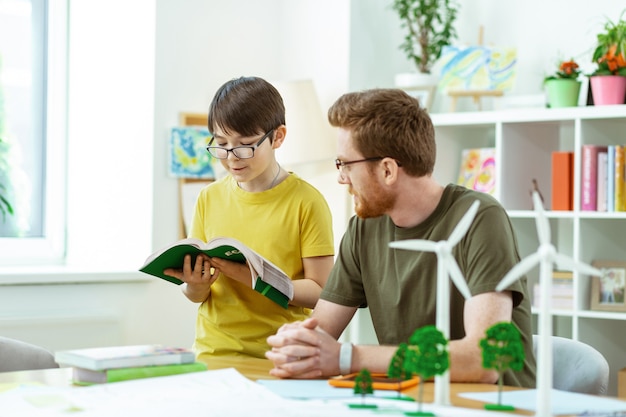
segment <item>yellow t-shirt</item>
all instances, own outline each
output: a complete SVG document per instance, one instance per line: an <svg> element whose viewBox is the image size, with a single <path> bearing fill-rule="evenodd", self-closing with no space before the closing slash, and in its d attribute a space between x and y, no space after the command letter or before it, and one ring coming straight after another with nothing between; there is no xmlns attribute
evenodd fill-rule
<svg viewBox="0 0 626 417"><path fill-rule="evenodd" d="M190 236L207 241L218 236L230 237L241 241L276 265L294 280L304 278L302 258L334 255L334 249L331 214L326 201L319 191L292 172L285 180L272 189L263 192L251 193L240 189L232 177L228 176L205 187L199 194L192 223ZM259 293L228 277L220 276L212 286L209 298L199 306L196 325L195 350L199 360L212 355L244 354L262 358L268 349L266 338L275 333L282 324L303 319L310 313L309 309L293 306L285 309Z"/></svg>

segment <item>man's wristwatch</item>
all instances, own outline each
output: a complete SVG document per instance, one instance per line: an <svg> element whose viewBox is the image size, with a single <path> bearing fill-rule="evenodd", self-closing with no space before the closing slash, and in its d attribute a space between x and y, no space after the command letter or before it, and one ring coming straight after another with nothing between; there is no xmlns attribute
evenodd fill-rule
<svg viewBox="0 0 626 417"><path fill-rule="evenodd" d="M340 348L339 363L339 367L341 375L348 375L351 371L352 353L353 347L352 343L342 343Z"/></svg>

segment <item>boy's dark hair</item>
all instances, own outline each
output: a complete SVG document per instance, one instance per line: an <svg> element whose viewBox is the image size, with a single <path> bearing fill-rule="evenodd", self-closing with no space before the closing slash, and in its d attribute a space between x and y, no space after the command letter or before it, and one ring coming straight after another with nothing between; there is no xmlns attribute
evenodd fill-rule
<svg viewBox="0 0 626 417"><path fill-rule="evenodd" d="M224 133L231 134L235 132L243 136L252 136L267 132L285 123L285 107L281 96L277 89L264 79L257 77L240 77L224 83L216 92L208 110L208 130L213 133L218 126Z"/></svg>

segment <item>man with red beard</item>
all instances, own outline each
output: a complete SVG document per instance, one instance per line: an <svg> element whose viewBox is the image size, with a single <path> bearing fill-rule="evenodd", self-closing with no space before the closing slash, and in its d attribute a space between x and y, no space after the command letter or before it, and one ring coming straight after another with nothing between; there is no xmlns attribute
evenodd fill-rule
<svg viewBox="0 0 626 417"><path fill-rule="evenodd" d="M531 315L526 279L519 280L503 292L496 292L496 286L508 271L520 261L515 234L505 210L492 196L452 184L440 185L432 176L436 154L434 127L427 111L419 106L418 100L397 89L375 89L343 95L329 108L329 122L338 129L338 157L339 183L347 185L353 198L356 215L351 219L342 240L336 262L311 317L304 321L284 325L268 341L272 349L265 354L275 364L270 374L283 378L316 378L357 372L364 368L373 373L386 373L391 359L400 343L406 343L416 329L436 323L437 256L433 253L398 250L389 247L389 242L408 239L446 240L474 201L480 200L479 209L469 230L453 250L453 254L468 284L472 297L467 301L453 285L450 296L450 381L496 383L498 372L483 368L480 341L489 327L499 322L511 321L519 328L525 348L525 363L522 372L505 372L503 384L534 388L536 367L532 348ZM359 307L369 307L379 345L354 345L337 341Z"/></svg>

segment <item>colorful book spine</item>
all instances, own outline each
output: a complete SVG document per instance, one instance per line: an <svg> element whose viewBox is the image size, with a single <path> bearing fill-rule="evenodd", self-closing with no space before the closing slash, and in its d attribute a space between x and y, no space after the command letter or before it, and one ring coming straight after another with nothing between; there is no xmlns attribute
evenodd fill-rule
<svg viewBox="0 0 626 417"><path fill-rule="evenodd" d="M613 145L608 146L607 157L607 212L615 212L615 150L617 146Z"/></svg>
<svg viewBox="0 0 626 417"><path fill-rule="evenodd" d="M600 151L597 155L597 204L596 202L598 212L607 212L608 196L608 190L607 186L608 178L608 151Z"/></svg>
<svg viewBox="0 0 626 417"><path fill-rule="evenodd" d="M574 156L574 152L552 152L552 187L551 206L552 210L573 211L573 178Z"/></svg>
<svg viewBox="0 0 626 417"><path fill-rule="evenodd" d="M582 146L582 162L581 185L581 210L586 211L597 211L597 155L602 150L607 151L607 146L591 145L587 144Z"/></svg>
<svg viewBox="0 0 626 417"><path fill-rule="evenodd" d="M614 185L615 211L626 211L625 191L624 187L625 181L625 161L626 163L625 146L615 146L615 181Z"/></svg>

